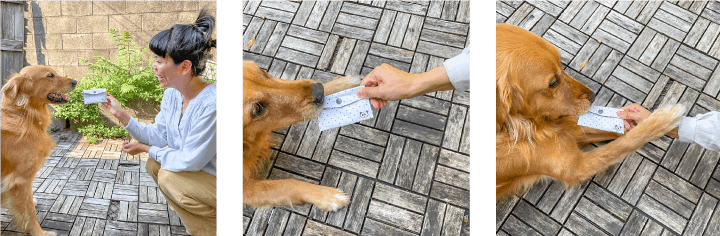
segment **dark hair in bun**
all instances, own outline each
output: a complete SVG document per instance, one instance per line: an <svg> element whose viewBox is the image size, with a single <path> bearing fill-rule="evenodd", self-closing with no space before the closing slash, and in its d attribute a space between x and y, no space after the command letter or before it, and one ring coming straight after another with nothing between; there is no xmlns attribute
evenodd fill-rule
<svg viewBox="0 0 720 236"><path fill-rule="evenodd" d="M193 70L193 76L200 75L205 69L206 54L210 48L216 47L216 39L212 39L211 36L214 29L215 18L208 13L207 9L203 9L199 14L195 22L191 24L177 24L168 29L162 31L157 34L150 40L149 47L156 55L163 56L168 56L172 58L176 66L185 60L189 60L192 64Z"/></svg>

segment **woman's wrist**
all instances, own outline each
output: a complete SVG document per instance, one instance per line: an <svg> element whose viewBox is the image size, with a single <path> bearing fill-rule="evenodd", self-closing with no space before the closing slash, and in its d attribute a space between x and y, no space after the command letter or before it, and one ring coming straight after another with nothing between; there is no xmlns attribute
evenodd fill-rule
<svg viewBox="0 0 720 236"><path fill-rule="evenodd" d="M123 111L120 111L116 117L123 125L123 127L126 127L129 123L131 117L130 116L130 115Z"/></svg>
<svg viewBox="0 0 720 236"><path fill-rule="evenodd" d="M675 128L666 134L667 135L674 138L678 139L679 138L678 134L679 130L679 127L677 127Z"/></svg>
<svg viewBox="0 0 720 236"><path fill-rule="evenodd" d="M440 66L426 72L418 74L413 74L416 76L413 80L413 87L412 91L414 96L418 96L432 92L450 90L454 89L454 87L449 79L445 70L444 66Z"/></svg>

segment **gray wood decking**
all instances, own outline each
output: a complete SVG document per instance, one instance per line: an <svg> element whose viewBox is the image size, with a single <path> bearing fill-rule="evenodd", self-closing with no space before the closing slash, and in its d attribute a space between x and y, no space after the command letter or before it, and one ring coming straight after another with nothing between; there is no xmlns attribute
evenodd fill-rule
<svg viewBox="0 0 720 236"><path fill-rule="evenodd" d="M352 195L349 207L329 213L308 205L262 209L243 209L244 235L469 235L469 92L459 93L445 91L391 103L386 108L374 111L376 118L355 124L320 132L316 120L300 123L276 132L276 145L272 152L273 160L269 178L292 178L339 188ZM284 79L310 79L323 82L340 75L366 75L376 66L386 63L405 71L419 73L440 66L444 60L458 54L469 42L469 1L310 1L298 2L250 1L243 3L243 59L255 61L272 75Z"/></svg>
<svg viewBox="0 0 720 236"><path fill-rule="evenodd" d="M718 67L720 52L720 2L696 1L572 1L516 1L512 2L496 2L496 23L508 23L520 26L548 40L558 48L567 73L588 86L598 94L594 105L620 107L632 103L639 103L652 110L665 102L678 102L692 106L688 116L719 110L720 71ZM550 181L537 184L520 198L512 198L496 205L496 235L720 235L720 173L718 163L720 155L696 145L690 145L665 136L644 146L621 162L580 185L565 190L561 183ZM587 60L586 67L580 67Z"/></svg>
<svg viewBox="0 0 720 236"><path fill-rule="evenodd" d="M37 200L38 221L43 229L53 231L61 235L187 235L185 229L176 213L168 208L167 202L155 183L145 170L147 154L133 156L121 151L122 140L102 140L95 144L90 144L76 132L68 131L51 133L57 145L47 159L45 166L38 171L33 186L33 192ZM2 228L2 235L21 235L9 214L3 209L1 218Z"/></svg>

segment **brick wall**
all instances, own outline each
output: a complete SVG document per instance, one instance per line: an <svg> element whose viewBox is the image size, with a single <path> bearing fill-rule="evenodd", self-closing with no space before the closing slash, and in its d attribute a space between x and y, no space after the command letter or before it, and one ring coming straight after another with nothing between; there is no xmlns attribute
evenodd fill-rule
<svg viewBox="0 0 720 236"><path fill-rule="evenodd" d="M176 24L184 24L194 22L200 10L206 6L215 14L216 2L212 1L84 1L35 1L24 3L25 7L25 66L41 64L51 66L60 73L69 77L80 80L88 70L87 66L80 63L80 58L92 59L95 54L111 59L116 51L108 30L113 28L119 31L128 31L140 47L147 47L149 41L155 34ZM214 60L214 55L209 56Z"/></svg>

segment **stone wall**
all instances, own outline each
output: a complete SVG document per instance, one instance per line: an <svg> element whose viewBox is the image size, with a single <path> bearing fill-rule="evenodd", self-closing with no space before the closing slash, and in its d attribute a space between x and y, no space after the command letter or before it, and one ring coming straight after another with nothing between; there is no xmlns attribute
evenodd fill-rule
<svg viewBox="0 0 720 236"><path fill-rule="evenodd" d="M149 41L155 34L176 24L184 24L194 22L200 10L207 6L215 16L216 2L211 1L73 1L34 1L25 3L25 27L26 31L24 48L25 52L24 66L41 64L51 66L62 74L75 79L81 79L88 70L87 66L80 63L80 58L92 59L95 54L111 59L116 51L108 30L113 28L119 31L128 31L140 46L147 46Z"/></svg>

